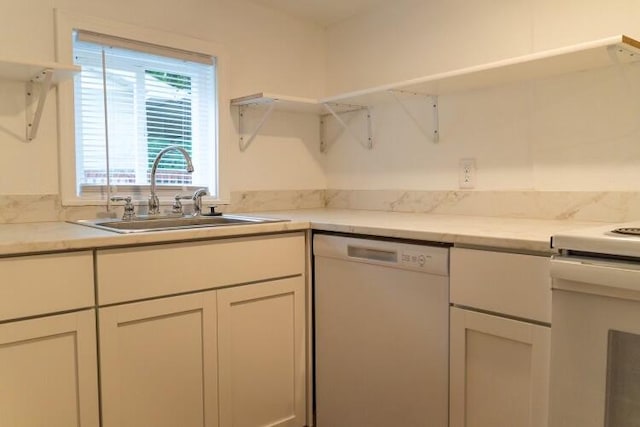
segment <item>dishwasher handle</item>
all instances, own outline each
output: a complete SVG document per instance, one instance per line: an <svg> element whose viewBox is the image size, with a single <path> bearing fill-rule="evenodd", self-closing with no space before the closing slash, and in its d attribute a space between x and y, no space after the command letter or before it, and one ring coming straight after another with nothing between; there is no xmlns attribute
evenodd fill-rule
<svg viewBox="0 0 640 427"><path fill-rule="evenodd" d="M356 258L368 260L377 261L396 263L398 262L398 252L395 250L387 250L368 247L349 244L347 247L347 255L352 258Z"/></svg>

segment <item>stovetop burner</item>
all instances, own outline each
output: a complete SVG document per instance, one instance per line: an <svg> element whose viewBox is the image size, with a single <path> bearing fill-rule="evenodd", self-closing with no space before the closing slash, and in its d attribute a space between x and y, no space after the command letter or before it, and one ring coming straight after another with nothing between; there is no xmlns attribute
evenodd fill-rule
<svg viewBox="0 0 640 427"><path fill-rule="evenodd" d="M640 236L640 228L636 227L622 227L624 228L619 228L612 230L612 232L622 234Z"/></svg>

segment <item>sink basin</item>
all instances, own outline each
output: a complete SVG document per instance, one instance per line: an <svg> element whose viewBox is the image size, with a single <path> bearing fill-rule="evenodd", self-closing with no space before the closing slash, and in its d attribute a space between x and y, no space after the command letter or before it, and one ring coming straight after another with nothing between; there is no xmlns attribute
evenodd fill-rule
<svg viewBox="0 0 640 427"><path fill-rule="evenodd" d="M109 219L101 219L81 220L73 221L73 223L115 232L120 233L131 233L196 228L257 224L279 222L283 222L288 220L260 218L231 215L222 215L218 216L202 216L160 217L156 216L144 217L139 217L133 220Z"/></svg>

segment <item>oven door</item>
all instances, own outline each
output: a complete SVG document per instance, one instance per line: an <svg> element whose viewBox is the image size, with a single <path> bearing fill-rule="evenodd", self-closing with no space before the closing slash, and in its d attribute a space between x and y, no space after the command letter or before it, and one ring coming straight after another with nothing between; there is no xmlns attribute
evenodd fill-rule
<svg viewBox="0 0 640 427"><path fill-rule="evenodd" d="M557 256L551 261L552 288L552 319L550 399L550 427L625 427L640 426L640 262L611 260L592 258Z"/></svg>

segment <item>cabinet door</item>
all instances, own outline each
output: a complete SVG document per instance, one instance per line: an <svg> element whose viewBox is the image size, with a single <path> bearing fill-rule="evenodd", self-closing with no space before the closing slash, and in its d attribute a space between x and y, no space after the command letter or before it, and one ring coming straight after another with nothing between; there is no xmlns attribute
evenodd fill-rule
<svg viewBox="0 0 640 427"><path fill-rule="evenodd" d="M79 312L0 324L0 426L41 427L67 427L71 426L90 427L99 426L95 316L94 309Z"/></svg>
<svg viewBox="0 0 640 427"><path fill-rule="evenodd" d="M548 384L550 349L550 328L452 307L450 333L450 427L543 427L547 425L548 403Z"/></svg>
<svg viewBox="0 0 640 427"><path fill-rule="evenodd" d="M305 316L304 277L298 277L226 289L218 291L220 416L221 427L305 426Z"/></svg>
<svg viewBox="0 0 640 427"><path fill-rule="evenodd" d="M204 292L196 294L172 297L99 309L100 333L100 344L103 414L103 427L217 427L216 324L216 292Z"/></svg>

